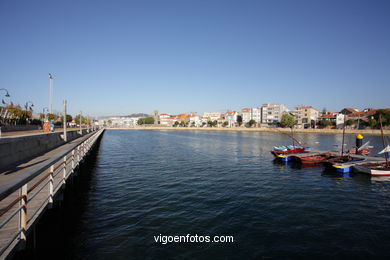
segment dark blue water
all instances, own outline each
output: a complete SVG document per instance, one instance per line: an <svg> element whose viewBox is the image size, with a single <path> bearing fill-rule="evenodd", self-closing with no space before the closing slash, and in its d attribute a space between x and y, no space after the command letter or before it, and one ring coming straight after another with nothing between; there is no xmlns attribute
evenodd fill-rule
<svg viewBox="0 0 390 260"><path fill-rule="evenodd" d="M354 175L350 177L343 177L331 172L326 172L321 168L297 168L290 165L275 163L269 151L273 145L290 144L290 139L284 135L271 133L206 132L170 131L105 131L95 165L89 174L93 175L89 188L79 202L85 206L78 213L77 226L68 239L73 241L72 246L66 250L70 257L80 259L250 259L319 258L362 259L370 257L390 257L390 181L383 179L371 179L364 175ZM154 236L163 235L234 236L234 243L155 243ZM319 149L335 150L333 144L341 144L341 135L305 135L295 134L297 138ZM375 147L375 151L381 150L380 137L366 137ZM353 145L355 140L353 135L346 137L346 143Z"/></svg>

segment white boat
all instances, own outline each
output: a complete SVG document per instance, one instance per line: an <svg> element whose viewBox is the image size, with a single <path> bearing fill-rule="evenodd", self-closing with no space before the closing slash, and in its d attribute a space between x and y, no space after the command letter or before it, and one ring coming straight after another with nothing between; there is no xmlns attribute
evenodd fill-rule
<svg viewBox="0 0 390 260"><path fill-rule="evenodd" d="M368 174L372 176L390 176L390 168L385 162L383 163L376 163L357 165L353 165L352 167L355 172L358 172Z"/></svg>
<svg viewBox="0 0 390 260"><path fill-rule="evenodd" d="M384 148L379 154L384 154L385 156L385 162L370 163L352 166L354 171L357 172L364 173L368 174L372 176L390 176L390 165L388 159L389 154L390 150L390 146L388 144L386 147L383 131L381 115L379 115L379 119L381 132L382 141Z"/></svg>

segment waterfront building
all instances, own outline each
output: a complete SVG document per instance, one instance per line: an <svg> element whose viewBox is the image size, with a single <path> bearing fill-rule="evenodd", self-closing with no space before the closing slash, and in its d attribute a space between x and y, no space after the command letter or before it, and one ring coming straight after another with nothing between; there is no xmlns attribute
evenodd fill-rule
<svg viewBox="0 0 390 260"><path fill-rule="evenodd" d="M125 128L129 128L134 127L138 125L137 121L138 121L140 117L111 117L106 120L106 121L111 120L111 125L112 127Z"/></svg>
<svg viewBox="0 0 390 260"><path fill-rule="evenodd" d="M341 110L340 113L346 115L353 113L360 112L356 109L352 108L345 108Z"/></svg>
<svg viewBox="0 0 390 260"><path fill-rule="evenodd" d="M187 116L187 122L189 122L189 126L194 126L198 127L202 125L202 120L201 122L200 116L194 114Z"/></svg>
<svg viewBox="0 0 390 260"><path fill-rule="evenodd" d="M159 115L159 119L160 125L165 126L172 126L172 117L168 114L164 113Z"/></svg>
<svg viewBox="0 0 390 260"><path fill-rule="evenodd" d="M204 112L203 117L207 117L210 121L219 120L221 118L222 114L219 112Z"/></svg>
<svg viewBox="0 0 390 260"><path fill-rule="evenodd" d="M234 111L230 111L226 112L224 116L224 120L222 119L221 121L223 125L223 122L228 122L228 127L233 127L237 126L237 122L238 112Z"/></svg>
<svg viewBox="0 0 390 260"><path fill-rule="evenodd" d="M251 119L255 121L257 121L255 122L259 125L261 122L261 118L262 114L261 112L261 108L251 108Z"/></svg>
<svg viewBox="0 0 390 260"><path fill-rule="evenodd" d="M261 124L272 125L276 125L274 124L280 123L282 114L288 109L282 104L263 104L261 107Z"/></svg>
<svg viewBox="0 0 390 260"><path fill-rule="evenodd" d="M251 109L249 108L243 108L241 111L242 118L242 122L245 124L249 122L251 120L252 116Z"/></svg>
<svg viewBox="0 0 390 260"><path fill-rule="evenodd" d="M252 120L256 121L257 124L260 124L261 122L261 108L243 108L241 111L242 118L242 122L245 124Z"/></svg>
<svg viewBox="0 0 390 260"><path fill-rule="evenodd" d="M297 128L306 128L315 127L319 115L319 111L311 106L297 106L295 111L294 112L295 116L297 120Z"/></svg>

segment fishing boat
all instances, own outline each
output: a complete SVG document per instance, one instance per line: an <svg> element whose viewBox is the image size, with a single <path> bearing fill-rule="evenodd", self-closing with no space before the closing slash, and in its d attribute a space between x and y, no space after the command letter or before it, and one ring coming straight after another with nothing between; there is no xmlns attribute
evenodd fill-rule
<svg viewBox="0 0 390 260"><path fill-rule="evenodd" d="M370 174L368 175L375 176L390 176L390 168L387 162L383 162L379 163L373 163L353 165L352 167L354 171L361 173Z"/></svg>
<svg viewBox="0 0 390 260"><path fill-rule="evenodd" d="M357 149L352 149L348 150L348 154L345 154L344 151L345 129L346 121L346 117L344 117L344 121L342 138L341 149L341 154L338 156L332 156L327 159L326 159L321 162L328 170L335 170L338 172L346 173L351 171L353 163L364 160L364 158L362 158L354 157L349 154L353 150L355 154ZM369 142L368 141L365 145L360 148L359 149L359 153L360 152L368 146Z"/></svg>
<svg viewBox="0 0 390 260"><path fill-rule="evenodd" d="M282 133L288 136L292 139L292 145L280 146L274 146L272 151L270 152L277 158L279 158L285 161L289 161L289 156L286 155L293 154L302 153L310 151L311 149L310 147L306 147L304 146L295 138L293 136L286 133ZM300 145L295 145L295 143L299 144Z"/></svg>
<svg viewBox="0 0 390 260"><path fill-rule="evenodd" d="M365 160L365 158L362 158L354 157L350 155L345 155L341 156L338 156L325 160L322 162L325 167L330 170L330 169L345 173L349 172L353 169L351 168L356 162L361 162Z"/></svg>
<svg viewBox="0 0 390 260"><path fill-rule="evenodd" d="M390 147L387 143L387 147L384 138L383 129L381 115L379 115L379 118L381 133L382 142L384 149L380 152L377 154L384 154L385 158L385 162L369 163L365 164L361 164L352 166L353 170L357 172L362 173L368 174L372 176L390 176L390 167L388 159L390 150Z"/></svg>
<svg viewBox="0 0 390 260"><path fill-rule="evenodd" d="M325 160L326 160L332 157L332 153L328 152L324 152L324 153L311 154L305 155L293 155L291 159L298 163L299 163L303 165L314 165L319 164Z"/></svg>

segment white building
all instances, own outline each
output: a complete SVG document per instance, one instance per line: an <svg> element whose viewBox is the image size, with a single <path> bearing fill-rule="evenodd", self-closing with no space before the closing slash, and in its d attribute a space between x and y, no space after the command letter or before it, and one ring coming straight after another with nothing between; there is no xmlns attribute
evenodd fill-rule
<svg viewBox="0 0 390 260"><path fill-rule="evenodd" d="M188 121L190 126L194 126L198 127L202 125L202 121L200 117L201 116L195 115L190 115L187 117L187 121Z"/></svg>
<svg viewBox="0 0 390 260"><path fill-rule="evenodd" d="M287 109L283 104L263 104L261 108L261 123L264 124L272 125L273 124L280 123L282 115Z"/></svg>
<svg viewBox="0 0 390 260"><path fill-rule="evenodd" d="M220 119L222 114L218 112L204 112L203 117L205 117L209 118L210 121L212 121Z"/></svg>
<svg viewBox="0 0 390 260"><path fill-rule="evenodd" d="M135 127L137 124L138 126L137 122L139 118L140 117L111 117L104 121L109 122L107 121L111 120L111 125L109 126L121 128L126 128Z"/></svg>
<svg viewBox="0 0 390 260"><path fill-rule="evenodd" d="M238 113L235 111L229 111L225 113L225 119L224 121L228 122L228 126L230 127L234 127L237 126L237 119Z"/></svg>
<svg viewBox="0 0 390 260"><path fill-rule="evenodd" d="M261 108L251 108L251 119L255 121L256 121L256 123L260 124L261 122L261 118L262 114L261 112Z"/></svg>
<svg viewBox="0 0 390 260"><path fill-rule="evenodd" d="M242 122L245 124L252 120L256 121L256 123L261 123L261 108L245 108L241 110L242 114Z"/></svg>
<svg viewBox="0 0 390 260"><path fill-rule="evenodd" d="M159 115L159 119L160 125L165 126L170 126L171 124L171 116L167 114L164 113Z"/></svg>
<svg viewBox="0 0 390 260"><path fill-rule="evenodd" d="M241 110L242 118L242 122L245 124L249 122L252 118L252 116L251 109L249 108L244 108Z"/></svg>

